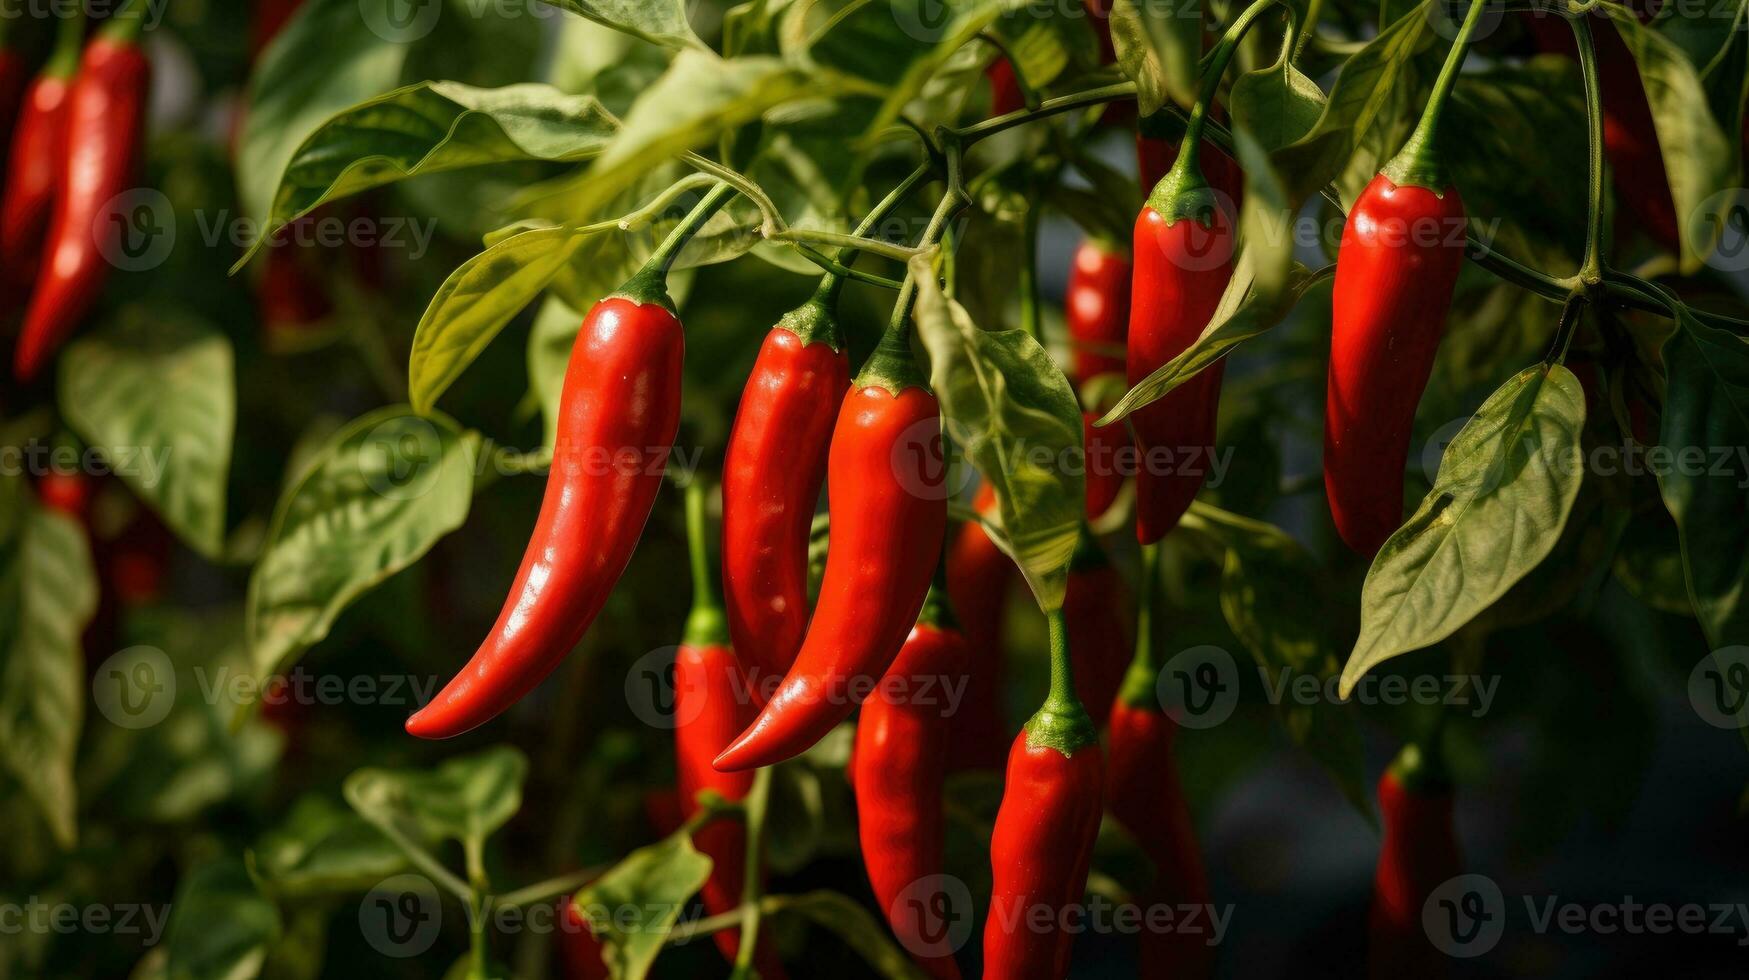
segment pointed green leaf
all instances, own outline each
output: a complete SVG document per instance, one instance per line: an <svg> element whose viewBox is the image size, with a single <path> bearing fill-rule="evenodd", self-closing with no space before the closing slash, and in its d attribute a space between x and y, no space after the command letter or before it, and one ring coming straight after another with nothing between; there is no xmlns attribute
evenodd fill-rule
<svg viewBox="0 0 1749 980"><path fill-rule="evenodd" d="M636 850L572 898L580 917L588 921L604 947L603 960L618 980L643 980L691 897L707 882L713 862L694 847L690 835L683 830L657 843Z"/></svg>
<svg viewBox="0 0 1749 980"><path fill-rule="evenodd" d="M422 842L449 840L461 842L474 853L492 833L509 821L520 808L528 760L518 749L500 745L472 755L450 759L434 769L360 769L346 778L343 790L348 803L368 822L390 833Z"/></svg>
<svg viewBox="0 0 1749 980"><path fill-rule="evenodd" d="M548 3L620 32L669 48L705 47L688 24L686 13L688 5L680 0L542 0Z"/></svg>
<svg viewBox="0 0 1749 980"><path fill-rule="evenodd" d="M1118 63L1125 76L1137 82L1137 111L1144 116L1152 115L1169 102L1188 109L1197 99L1203 40L1203 5L1201 0L1115 0L1110 7L1109 27Z"/></svg>

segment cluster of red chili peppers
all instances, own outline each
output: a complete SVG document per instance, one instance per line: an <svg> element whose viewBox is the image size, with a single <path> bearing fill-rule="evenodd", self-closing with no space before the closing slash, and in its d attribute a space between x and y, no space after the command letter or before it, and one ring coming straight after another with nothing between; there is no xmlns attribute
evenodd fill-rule
<svg viewBox="0 0 1749 980"><path fill-rule="evenodd" d="M150 67L138 42L143 13L137 0L121 7L86 44L84 14L77 10L62 19L53 55L31 84L11 132L3 195L0 199L0 261L9 308L0 312L9 317L28 296L13 362L13 375L23 382L35 377L92 307L132 217L121 210L122 195L132 188L141 156Z"/></svg>

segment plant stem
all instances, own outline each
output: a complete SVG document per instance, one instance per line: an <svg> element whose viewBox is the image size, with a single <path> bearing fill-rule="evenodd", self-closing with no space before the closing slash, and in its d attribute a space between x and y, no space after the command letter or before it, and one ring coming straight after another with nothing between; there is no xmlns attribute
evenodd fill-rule
<svg viewBox="0 0 1749 980"><path fill-rule="evenodd" d="M746 856L742 900L742 906L746 913L741 925L741 936L735 964L735 977L750 975L761 924L762 851L763 835L771 778L770 767L755 770L753 785L743 804L746 823Z"/></svg>
<svg viewBox="0 0 1749 980"><path fill-rule="evenodd" d="M1157 706L1157 681L1161 666L1153 642L1153 608L1157 597L1159 570L1159 542L1142 546L1142 572L1138 587L1138 605L1136 649L1120 690L1120 696L1126 704L1137 707L1153 704Z"/></svg>
<svg viewBox="0 0 1749 980"><path fill-rule="evenodd" d="M682 249L716 212L722 208L737 192L733 186L725 182L717 185L707 192L692 210L670 233L651 255L647 266L655 269L661 277L665 277Z"/></svg>
<svg viewBox="0 0 1749 980"><path fill-rule="evenodd" d="M1067 756L1097 742L1097 731L1076 693L1072 660L1064 614L1060 606L1046 613L1050 639L1050 688L1044 703L1028 722L1025 728L1029 747L1047 746L1058 750Z"/></svg>
<svg viewBox="0 0 1749 980"><path fill-rule="evenodd" d="M949 131L964 145L968 146L990 135L1051 116L1086 106L1115 101L1134 96L1136 88L1134 83L1128 81L1045 100L1037 107L1024 109L991 118L969 126Z"/></svg>
<svg viewBox="0 0 1749 980"><path fill-rule="evenodd" d="M1199 155L1203 129L1227 67L1239 43L1257 18L1275 4L1278 0L1255 0L1233 21L1211 53L1208 66L1203 74L1197 99L1191 108L1186 130L1173 170L1184 168L1187 173L1200 173Z"/></svg>
<svg viewBox="0 0 1749 980"><path fill-rule="evenodd" d="M1444 106L1467 54L1468 45L1488 0L1471 0L1470 7L1438 76L1427 104L1415 129L1399 153L1380 171L1398 185L1411 184L1442 193L1449 183L1438 153L1437 133Z"/></svg>
<svg viewBox="0 0 1749 980"><path fill-rule="evenodd" d="M706 508L708 489L704 480L696 474L684 487L684 507L693 595L691 608L683 632L683 644L697 647L726 645L728 638L725 614L714 585L709 556L708 536L709 524Z"/></svg>
<svg viewBox="0 0 1749 980"><path fill-rule="evenodd" d="M920 241L917 252L926 251L939 240L947 221L969 202L962 185L961 162L961 147L956 144L947 148L947 187ZM888 332L903 336L906 319L917 288L915 277L908 272L888 325Z"/></svg>
<svg viewBox="0 0 1749 980"><path fill-rule="evenodd" d="M1023 220L1021 262L1018 272L1018 290L1021 307L1020 325L1034 340L1042 342L1041 299L1037 272L1040 211L1037 194L1029 194L1029 203Z"/></svg>
<svg viewBox="0 0 1749 980"><path fill-rule="evenodd" d="M1570 20L1577 45L1585 95L1588 132L1588 203L1585 252L1578 276L1590 287L1601 283L1603 266L1601 258L1604 178L1603 139L1603 117L1598 66L1588 16L1579 16Z"/></svg>
<svg viewBox="0 0 1749 980"><path fill-rule="evenodd" d="M84 31L84 18L82 14L64 16L58 27L54 49L43 69L43 75L59 78L68 78L75 74L80 60Z"/></svg>

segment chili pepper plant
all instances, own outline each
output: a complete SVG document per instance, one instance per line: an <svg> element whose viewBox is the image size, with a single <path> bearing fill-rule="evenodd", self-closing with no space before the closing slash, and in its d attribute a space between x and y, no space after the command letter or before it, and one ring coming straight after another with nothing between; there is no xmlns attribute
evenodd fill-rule
<svg viewBox="0 0 1749 980"><path fill-rule="evenodd" d="M0 976L604 978L963 977L1596 976L1629 962L1684 976L1741 976L1749 773L1749 6L1599 0L649 0L0 1L0 476Z"/></svg>

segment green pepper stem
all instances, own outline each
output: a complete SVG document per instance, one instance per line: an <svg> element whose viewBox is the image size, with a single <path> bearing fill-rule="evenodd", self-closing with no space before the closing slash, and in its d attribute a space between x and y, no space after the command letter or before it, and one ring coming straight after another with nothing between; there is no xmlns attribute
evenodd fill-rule
<svg viewBox="0 0 1749 980"><path fill-rule="evenodd" d="M84 37L84 19L82 15L64 16L58 26L55 46L50 58L43 68L43 76L65 79L75 74L79 63Z"/></svg>
<svg viewBox="0 0 1749 980"><path fill-rule="evenodd" d="M763 876L762 852L765 818L769 796L771 770L766 766L755 771L753 785L744 801L746 843L745 868L741 900L745 915L741 922L741 931L734 972L735 977L750 976L761 924L762 912L760 901Z"/></svg>
<svg viewBox="0 0 1749 980"><path fill-rule="evenodd" d="M926 163L912 171L869 211L851 233L853 237L862 238L896 208L906 197L930 172L930 166ZM830 308L835 305L842 290L845 276L836 272L830 272L823 277L815 298ZM847 247L839 250L836 261L847 270L860 254L860 250Z"/></svg>
<svg viewBox="0 0 1749 980"><path fill-rule="evenodd" d="M1159 542L1142 546L1142 570L1138 590L1137 634L1135 652L1120 689L1120 697L1126 705L1136 707L1159 706L1157 686L1161 665L1153 640L1153 613L1158 591L1159 563Z"/></svg>
<svg viewBox="0 0 1749 980"><path fill-rule="evenodd" d="M1203 129L1226 69L1241 40L1254 22L1279 0L1254 0L1228 28L1211 53L1208 66L1203 75L1197 99L1191 108L1187 126L1173 170L1177 171L1182 167L1187 177L1193 173L1200 178L1200 166L1199 155Z"/></svg>
<svg viewBox="0 0 1749 980"><path fill-rule="evenodd" d="M708 533L708 518L706 512L707 488L702 478L695 476L687 484L684 490L685 514L693 590L692 606L684 627L683 642L689 646L709 646L726 645L728 638L725 613L717 596L709 562Z"/></svg>
<svg viewBox="0 0 1749 980"><path fill-rule="evenodd" d="M1039 237L1040 209L1038 203L1030 203L1023 219L1021 261L1018 271L1018 290L1021 307L1020 325L1023 330L1034 339L1042 342L1041 301L1037 270ZM1033 201L1037 201L1039 195L1028 195Z"/></svg>
<svg viewBox="0 0 1749 980"><path fill-rule="evenodd" d="M666 276L682 249L702 228L707 221L737 193L734 187L725 182L715 185L669 234L650 256L648 265L658 270L661 275Z"/></svg>
<svg viewBox="0 0 1749 980"><path fill-rule="evenodd" d="M145 14L143 0L123 0L123 3L100 28L99 36L108 41L119 44L131 43L137 40L142 30Z"/></svg>
<svg viewBox="0 0 1749 980"><path fill-rule="evenodd" d="M1588 132L1588 203L1585 250L1579 275L1588 285L1602 281L1602 231L1604 176L1603 141L1603 110L1600 91L1599 72L1588 15L1569 19L1577 45L1585 95Z"/></svg>
<svg viewBox="0 0 1749 980"><path fill-rule="evenodd" d="M1486 6L1486 0L1471 0L1471 4L1451 49L1435 81L1431 95L1416 128L1397 155L1380 172L1398 186L1410 185L1423 187L1441 195L1450 183L1438 153L1437 139L1438 128L1444 107L1465 59L1470 40Z"/></svg>
<svg viewBox="0 0 1749 980"><path fill-rule="evenodd" d="M1050 689L1044 702L1025 727L1029 747L1053 747L1066 756L1098 742L1097 730L1075 691L1074 675L1065 617L1061 607L1046 613L1050 639Z"/></svg>

